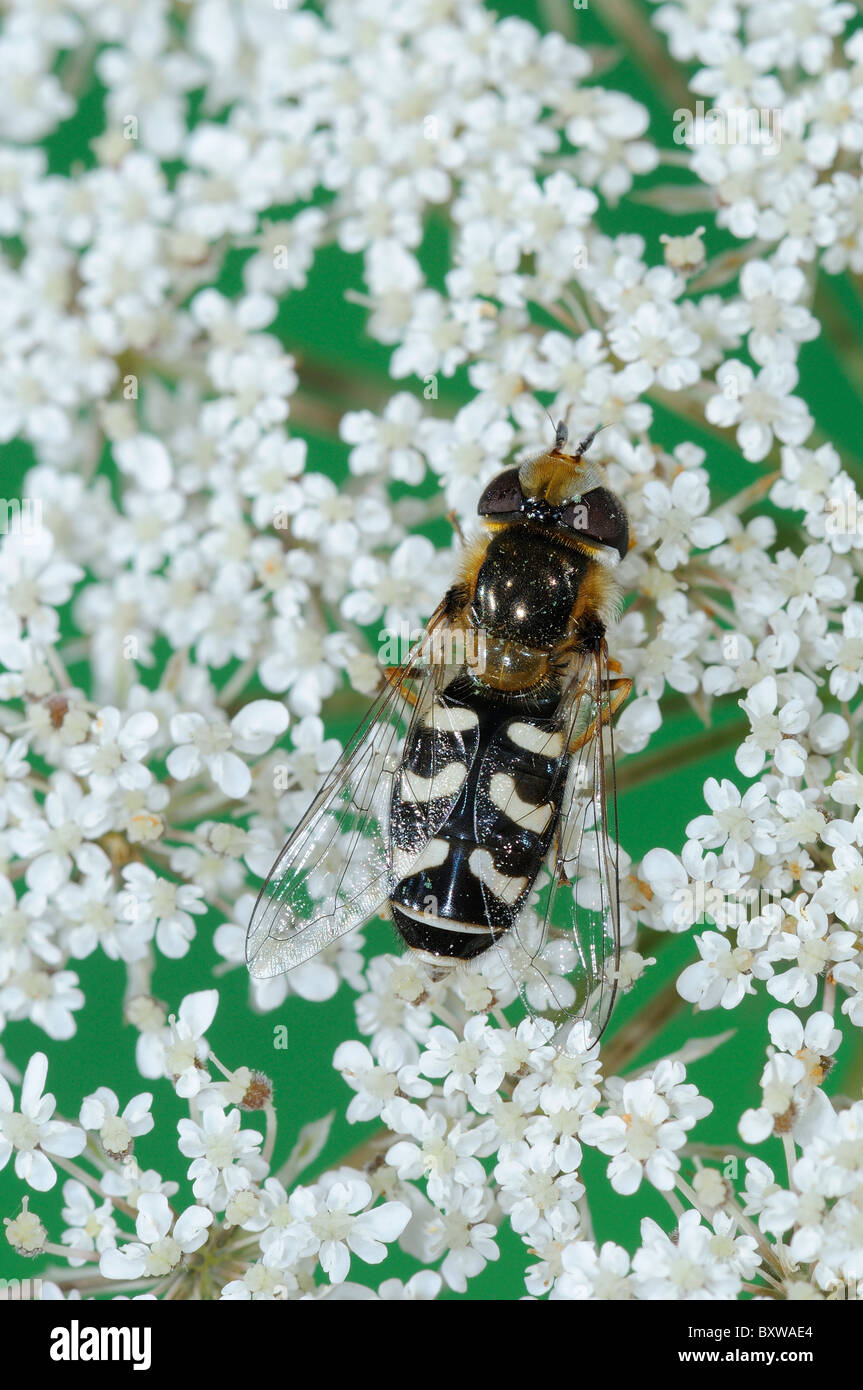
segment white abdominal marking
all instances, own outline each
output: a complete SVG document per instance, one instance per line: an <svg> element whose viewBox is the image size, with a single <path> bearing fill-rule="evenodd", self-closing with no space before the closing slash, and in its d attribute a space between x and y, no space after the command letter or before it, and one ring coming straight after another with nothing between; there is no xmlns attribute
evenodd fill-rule
<svg viewBox="0 0 863 1390"><path fill-rule="evenodd" d="M513 721L506 728L507 737L518 746L526 750L552 759L560 756L564 749L564 741L562 732L551 732L522 721Z"/></svg>
<svg viewBox="0 0 863 1390"><path fill-rule="evenodd" d="M444 732L452 732L463 731L475 727L478 723L478 715L472 710L464 707L448 706L436 701L425 713L422 721L425 726L431 728L435 727Z"/></svg>
<svg viewBox="0 0 863 1390"><path fill-rule="evenodd" d="M529 881L526 876L512 877L502 873L496 868L492 855L487 849L475 849L471 854L468 861L471 870L484 886L488 887L497 898L508 905L514 904L527 888Z"/></svg>
<svg viewBox="0 0 863 1390"><path fill-rule="evenodd" d="M439 838L432 838L418 855L403 849L393 847L393 866L399 880L428 868L434 868L444 864L451 848L447 841Z"/></svg>
<svg viewBox="0 0 863 1390"><path fill-rule="evenodd" d="M410 949L414 956L441 972L454 970L465 963L459 958L436 954L412 945Z"/></svg>
<svg viewBox="0 0 863 1390"><path fill-rule="evenodd" d="M507 817L521 827L538 835L542 835L547 828L554 813L554 807L548 803L536 805L523 801L517 794L513 777L507 773L498 772L492 776L489 787L489 795L495 807L505 813Z"/></svg>
<svg viewBox="0 0 863 1390"><path fill-rule="evenodd" d="M404 802L426 803L457 793L465 781L467 770L464 764L454 760L432 777L426 778L405 768L402 774L399 790L400 799Z"/></svg>
<svg viewBox="0 0 863 1390"><path fill-rule="evenodd" d="M442 918L438 915L410 909L397 902L396 906L399 912L413 921L452 933L476 934L492 936L488 924L480 925Z"/></svg>

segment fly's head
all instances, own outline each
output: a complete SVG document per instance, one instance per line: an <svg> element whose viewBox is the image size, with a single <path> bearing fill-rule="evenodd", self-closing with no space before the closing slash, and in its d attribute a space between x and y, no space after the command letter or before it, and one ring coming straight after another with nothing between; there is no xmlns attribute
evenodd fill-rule
<svg viewBox="0 0 863 1390"><path fill-rule="evenodd" d="M550 536L573 543L580 543L613 566L626 555L629 543L628 519L622 503L602 482L602 474L598 465L584 457L598 431L593 432L580 442L573 454L566 453L567 431L564 422L559 422L553 448L524 462L521 466L508 468L491 480L478 502L478 515L489 522L500 524L523 522L548 529Z"/></svg>

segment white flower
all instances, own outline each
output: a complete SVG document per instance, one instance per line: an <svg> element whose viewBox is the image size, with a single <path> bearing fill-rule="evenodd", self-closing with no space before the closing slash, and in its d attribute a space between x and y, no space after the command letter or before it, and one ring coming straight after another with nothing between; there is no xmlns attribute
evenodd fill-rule
<svg viewBox="0 0 863 1390"><path fill-rule="evenodd" d="M763 1104L758 1110L746 1110L741 1118L739 1128L742 1137L746 1143L752 1144L761 1142L773 1132L782 1132L791 1128L793 1100L796 1086L803 1079L805 1072L804 1064L798 1058L779 1053L769 1061L762 1076Z"/></svg>
<svg viewBox="0 0 863 1390"><path fill-rule="evenodd" d="M218 990L210 989L186 996L179 1007L177 1019L167 1027L157 1025L142 1032L137 1049L138 1066L143 1075L149 1077L169 1076L173 1081L178 1095L188 1098L197 1095L210 1080L205 1064L209 1056L209 1046L203 1036L213 1021L219 1000Z"/></svg>
<svg viewBox="0 0 863 1390"><path fill-rule="evenodd" d="M854 698L863 680L863 606L853 603L842 613L842 636L831 633L829 639L833 650L826 666L830 671L830 690L833 695L846 702Z"/></svg>
<svg viewBox="0 0 863 1390"><path fill-rule="evenodd" d="M683 998L704 1010L720 1006L727 1009L736 1007L746 995L754 993L753 979L769 979L773 968L761 950L770 939L773 926L762 918L757 918L738 927L735 946L727 937L715 932L706 932L695 938L701 961L684 969L677 982L678 991Z"/></svg>
<svg viewBox="0 0 863 1390"><path fill-rule="evenodd" d="M448 302L434 290L426 290L417 294L411 302L412 312L400 346L393 355L389 373L396 380L412 374L422 378L439 373L450 377L470 354L476 354L490 335L490 325L482 317L479 299Z"/></svg>
<svg viewBox="0 0 863 1390"><path fill-rule="evenodd" d="M390 528L391 519L387 502L370 490L356 497L338 487L332 480L319 473L307 473L286 488L285 519L289 518L292 532L297 539L314 543L323 556L331 559L351 557L359 551L364 540L375 541ZM285 525L280 517L276 524Z"/></svg>
<svg viewBox="0 0 863 1390"><path fill-rule="evenodd" d="M255 445L250 462L240 475L239 483L244 495L252 499L252 516L256 525L262 529L271 524L278 513L284 509L288 484L304 470L306 455L306 442L300 439L285 439L279 430L264 435Z"/></svg>
<svg viewBox="0 0 863 1390"><path fill-rule="evenodd" d="M288 727L288 713L275 701L256 701L236 716L229 724L224 718L214 719L195 713L182 713L173 716L170 723L171 738L177 746L169 753L166 761L170 774L183 782L205 770L227 796L238 800L246 794L251 784L251 774L245 763L232 750L232 745L242 751L259 752L267 751L277 736Z"/></svg>
<svg viewBox="0 0 863 1390"><path fill-rule="evenodd" d="M501 468L512 446L514 432L499 403L492 399L478 397L458 412L452 421L424 420L418 432L418 440L432 468L444 482L448 505L460 512L474 512L483 486Z"/></svg>
<svg viewBox="0 0 863 1390"><path fill-rule="evenodd" d="M280 702L262 699L249 702L230 720L234 747L245 753L257 755L268 752L287 728L289 720L288 713Z"/></svg>
<svg viewBox="0 0 863 1390"><path fill-rule="evenodd" d="M754 360L763 367L777 358L793 360L798 350L798 344L816 337L819 331L817 320L797 301L805 296L806 278L797 266L774 265L758 260L750 260L744 265L740 277L741 300L737 300L724 311L727 318L733 320L736 331L749 334L748 347Z"/></svg>
<svg viewBox="0 0 863 1390"><path fill-rule="evenodd" d="M575 1240L566 1245L561 1254L562 1271L556 1280L550 1295L550 1300L605 1300L622 1301L633 1297L630 1275L630 1256L626 1250L610 1241L604 1243L599 1251L591 1241Z"/></svg>
<svg viewBox="0 0 863 1390"><path fill-rule="evenodd" d="M118 1096L108 1088L100 1086L93 1094L85 1098L82 1104L79 1119L84 1130L96 1131L104 1151L112 1158L122 1158L131 1148L133 1139L152 1130L154 1123L150 1110L153 1098L150 1093L142 1093L132 1098L120 1115Z"/></svg>
<svg viewBox="0 0 863 1390"><path fill-rule="evenodd" d="M100 1273L107 1279L133 1280L145 1277L157 1278L166 1276L179 1265L184 1255L194 1253L207 1242L207 1231L214 1221L214 1213L202 1205L189 1206L175 1219L165 1194L145 1191L139 1198L136 1230L138 1239L115 1249L107 1249L102 1253L99 1264Z"/></svg>
<svg viewBox="0 0 863 1390"><path fill-rule="evenodd" d="M823 1078L826 1062L836 1051L842 1040L841 1031L834 1027L831 1015L824 1012L816 1012L809 1017L804 1025L798 1016L788 1009L776 1009L769 1015L768 1024L771 1039L775 1046L800 1058L809 1069L810 1082L814 1085L820 1085Z"/></svg>
<svg viewBox="0 0 863 1390"><path fill-rule="evenodd" d="M786 69L798 62L807 74L820 73L828 63L833 49L833 38L841 33L846 22L853 13L852 5L831 0L805 0L798 6L787 0L780 0L777 4L753 8L750 29L753 39L766 41L777 68Z"/></svg>
<svg viewBox="0 0 863 1390"><path fill-rule="evenodd" d="M378 1297L385 1301L431 1301L437 1298L442 1286L441 1276L434 1271L423 1270L412 1276L404 1285L400 1279L389 1279L382 1282L378 1290Z"/></svg>
<svg viewBox="0 0 863 1390"><path fill-rule="evenodd" d="M745 458L751 462L758 462L767 456L775 434L783 444L801 445L811 432L813 421L803 401L790 394L798 383L798 373L791 363L774 361L760 371L756 379L751 369L738 361L727 361L718 370L716 376L719 393L708 400L705 413L710 423L726 427L737 425L737 442Z"/></svg>
<svg viewBox="0 0 863 1390"><path fill-rule="evenodd" d="M68 925L63 934L64 943L71 955L83 960L100 946L110 959L120 959L130 963L145 958L153 932L153 923L135 912L130 916L122 894L117 894L113 875L109 870L106 855L105 872L85 875L78 883L68 883L56 893L57 905Z"/></svg>
<svg viewBox="0 0 863 1390"><path fill-rule="evenodd" d="M55 968L59 955L57 948L49 944L33 941L39 948L39 955L33 955L25 948L9 954L4 964L4 982L0 988L0 1014L10 1021L27 1018L56 1040L70 1039L76 1032L75 1012L83 1008L85 1001L84 994L78 987L79 977L74 971Z"/></svg>
<svg viewBox="0 0 863 1390"><path fill-rule="evenodd" d="M473 1081L475 1071L483 1056L489 1026L485 1015L476 1015L468 1021L463 1030L463 1037L459 1038L451 1029L441 1026L432 1027L428 1033L428 1046L420 1060L420 1070L424 1075L434 1078L445 1078L443 1089L445 1097L461 1090L468 1090Z"/></svg>
<svg viewBox="0 0 863 1390"><path fill-rule="evenodd" d="M655 702L663 693L666 682L673 689L690 693L699 687L699 666L693 659L702 639L705 624L703 615L688 610L683 592L678 592L661 599L658 604L661 620L655 636L641 656L636 685L638 692ZM649 717L649 705L645 712Z"/></svg>
<svg viewBox="0 0 863 1390"><path fill-rule="evenodd" d="M832 962L849 960L855 953L858 944L852 931L833 930L823 906L815 900L807 901L807 894L801 894L795 901L783 900L782 905L787 915L783 930L773 936L768 949L769 958L773 961L790 960L796 962L791 968L773 977L767 984L768 993L783 1003L794 1003L800 1007L806 1007L814 998L819 977Z"/></svg>
<svg viewBox="0 0 863 1390"><path fill-rule="evenodd" d="M682 1085L686 1071L680 1063L661 1062L652 1074L623 1084L612 1108L604 1116L586 1115L579 1132L583 1141L612 1156L608 1171L611 1184L617 1192L628 1194L637 1191L644 1175L660 1190L672 1190L680 1163L676 1152L686 1141L686 1132L713 1108L711 1102L698 1096L694 1086Z"/></svg>
<svg viewBox="0 0 863 1390"><path fill-rule="evenodd" d="M326 633L309 623L301 624L294 618L276 619L273 625L273 649L262 661L259 674L265 687L273 691L286 691L291 709L299 716L318 715L323 701L335 691L338 681L336 673L343 663L348 649L347 639L343 633Z"/></svg>
<svg viewBox="0 0 863 1390"><path fill-rule="evenodd" d="M517 1081L513 1096L514 1106L524 1114L540 1110L542 1116L563 1117L578 1124L578 1117L594 1109L600 1100L601 1068L599 1060L599 1045L590 1043L590 1024L574 1024L569 1031L566 1042L567 1051L553 1051L552 1056L543 1061L544 1047L534 1054L536 1065ZM484 1097L477 1087L472 1096L472 1104L477 1108ZM526 1125L519 1123L517 1134L511 1137L521 1139ZM500 1113L491 1107L490 1114ZM494 1058L491 1065L498 1065Z"/></svg>
<svg viewBox="0 0 863 1390"><path fill-rule="evenodd" d="M252 1180L265 1176L267 1168L256 1151L263 1138L257 1131L241 1129L242 1112L234 1108L226 1114L217 1103L204 1106L200 1124L182 1118L178 1123L180 1152L193 1159L187 1172L196 1198L218 1209L224 1208L228 1199L241 1189L249 1186Z"/></svg>
<svg viewBox="0 0 863 1390"><path fill-rule="evenodd" d="M823 840L833 848L832 858L834 867L825 873L819 893L821 901L832 909L842 922L856 929L863 918L863 856L854 841L859 838L859 831L855 828L857 821L852 825L845 821L835 820L823 831Z"/></svg>
<svg viewBox="0 0 863 1390"><path fill-rule="evenodd" d="M170 486L173 476L173 469L168 452L160 440L148 434L141 434L115 444L113 451L118 467L133 478L137 485L146 490L162 490Z"/></svg>
<svg viewBox="0 0 863 1390"><path fill-rule="evenodd" d="M832 481L840 473L841 461L838 453L832 444L827 443L816 450L785 447L781 450L782 474L771 490L771 499L780 507L804 510L808 512L819 511L823 508Z"/></svg>
<svg viewBox="0 0 863 1390"><path fill-rule="evenodd" d="M556 1055L553 1047L549 1045L545 1030L533 1019L525 1019L514 1030L500 1029L490 1029L485 1035L487 1051L476 1072L476 1089L480 1094L489 1095L499 1090L507 1075L521 1075L541 1071Z"/></svg>
<svg viewBox="0 0 863 1390"><path fill-rule="evenodd" d="M114 1207L109 1197L97 1206L93 1195L80 1181L72 1179L63 1184L64 1205L62 1215L67 1228L62 1232L61 1241L79 1250L94 1250L100 1252L115 1246L118 1229L114 1214ZM86 1263L84 1259L70 1254L67 1258L71 1267L80 1267Z"/></svg>
<svg viewBox="0 0 863 1390"><path fill-rule="evenodd" d="M720 783L714 778L708 778L704 785L704 797L713 814L695 818L686 828L687 835L697 840L707 848L723 847L723 853L741 872L746 873L753 867L756 853L771 854L774 845L771 821L768 815L769 804L763 787L757 784L752 786L743 794L727 778Z"/></svg>
<svg viewBox="0 0 863 1390"><path fill-rule="evenodd" d="M703 915L708 906L713 917L717 918L722 898L720 888L711 886L717 877L718 862L715 854L709 853L705 855L697 841L690 839L685 844L679 859L666 849L656 848L649 851L642 861L640 873L651 890L652 918L660 929L675 932L686 930Z"/></svg>
<svg viewBox="0 0 863 1390"><path fill-rule="evenodd" d="M353 446L348 458L348 466L355 476L386 472L392 478L415 486L422 482L426 467L417 446L417 433L422 414L422 406L416 397L409 392L400 392L390 399L379 418L367 410L346 412L341 419L340 430L341 438Z"/></svg>
<svg viewBox="0 0 863 1390"><path fill-rule="evenodd" d="M109 827L110 816L104 804L85 799L79 783L66 772L56 772L43 805L44 816L30 814L11 834L12 844L17 853L30 861L26 875L27 886L41 894L52 895L69 879L74 862L86 872L88 863L94 863L86 836L94 837Z"/></svg>
<svg viewBox="0 0 863 1390"><path fill-rule="evenodd" d="M700 470L678 473L670 487L659 481L650 481L645 485L642 495L649 514L649 542L658 541L656 557L662 569L673 570L689 561L691 546L701 549L720 544L725 534L721 520L702 516L711 502L706 475Z"/></svg>
<svg viewBox="0 0 863 1390"><path fill-rule="evenodd" d="M684 1212L679 1221L677 1239L673 1241L651 1218L644 1218L641 1224L642 1247L633 1256L632 1282L639 1298L651 1300L675 1299L688 1300L721 1300L738 1298L741 1286L741 1277L727 1257L723 1238L718 1252L714 1253L715 1238L707 1225L702 1225L699 1213L691 1210Z"/></svg>
<svg viewBox="0 0 863 1390"><path fill-rule="evenodd" d="M24 739L9 740L5 735L0 735L0 827L5 827L11 814L18 822L27 816L29 801L24 783L30 771L30 765L23 756L27 750L27 745Z"/></svg>
<svg viewBox="0 0 863 1390"><path fill-rule="evenodd" d="M92 733L94 739L70 749L67 760L71 770L89 778L91 788L97 796L108 798L117 785L126 789L141 789L150 783L153 774L142 764L149 751L149 744L158 730L158 719L151 711L139 711L124 718L120 710L111 706L101 709L93 722Z"/></svg>
<svg viewBox="0 0 863 1390"><path fill-rule="evenodd" d="M118 907L122 916L140 930L155 936L157 947L166 956L178 959L187 953L195 932L193 916L207 912L202 889L194 885L183 883L178 884L159 876L144 864L134 863L123 867L124 890L118 895Z"/></svg>
<svg viewBox="0 0 863 1390"><path fill-rule="evenodd" d="M338 1047L332 1063L356 1093L347 1110L348 1122L372 1119L379 1115L383 1107L397 1095L425 1098L432 1093L432 1085L420 1078L417 1065L418 1050L412 1040L395 1036L384 1036L375 1045L374 1051L377 1057L362 1044L354 1041L345 1042Z"/></svg>
<svg viewBox="0 0 863 1390"><path fill-rule="evenodd" d="M457 1191L457 1195L448 1200L444 1208L429 1220L425 1228L425 1258L436 1259L446 1252L440 1271L448 1287L457 1293L466 1293L467 1281L481 1273L488 1261L496 1261L501 1255L495 1242L496 1228L487 1218L490 1213L492 1198L487 1188L474 1187Z"/></svg>
<svg viewBox="0 0 863 1390"><path fill-rule="evenodd" d="M355 560L351 569L351 588L342 601L341 608L343 615L352 622L369 625L383 618L383 625L388 633L397 633L402 628L416 626L421 615L432 610L443 578L439 561L433 546L425 537L413 536L401 542L385 561L364 555Z"/></svg>
<svg viewBox="0 0 863 1390"><path fill-rule="evenodd" d="M847 1108L837 1111L829 1104L819 1118L818 1131L807 1138L801 1156L791 1169L791 1181L801 1192L808 1191L830 1198L859 1192L861 1177L861 1142L863 1138L863 1105L858 1101Z"/></svg>
<svg viewBox="0 0 863 1390"><path fill-rule="evenodd" d="M751 688L746 699L738 702L751 721L752 731L735 753L735 763L744 776L753 777L760 772L764 764L766 754L771 753L778 771L790 778L800 777L804 774L806 763L806 750L793 735L803 732L809 726L809 715L803 700L796 697L781 703L776 678L769 676Z"/></svg>
<svg viewBox="0 0 863 1390"><path fill-rule="evenodd" d="M20 1112L15 1110L12 1092L5 1078L0 1073L0 1168L4 1167L14 1151L16 1176L37 1191L48 1191L55 1185L57 1175L49 1156L72 1158L81 1154L86 1145L86 1133L77 1126L51 1119L56 1103L53 1095L43 1093L49 1063L44 1053L37 1052L29 1060L21 1086Z"/></svg>
<svg viewBox="0 0 863 1390"><path fill-rule="evenodd" d="M575 1218L575 1203L585 1192L576 1170L581 1161L583 1151L577 1141L570 1139L560 1144L544 1143L531 1144L524 1142L507 1146L507 1156L495 1167L495 1180L499 1184L501 1207L509 1216L513 1229L520 1234L534 1234L540 1221L548 1222L554 1231Z"/></svg>
<svg viewBox="0 0 863 1390"><path fill-rule="evenodd" d="M486 1175L475 1154L489 1151L493 1126L488 1123L471 1126L470 1117L454 1122L438 1108L428 1112L403 1100L394 1100L385 1108L384 1119L393 1132L408 1134L412 1139L398 1141L387 1151L386 1158L402 1180L428 1178L428 1193L435 1205L442 1205L453 1196L455 1183L463 1188L482 1186Z"/></svg>
<svg viewBox="0 0 863 1390"><path fill-rule="evenodd" d="M276 1246L269 1246L270 1253L293 1259L316 1256L333 1284L343 1283L349 1272L352 1253L367 1264L379 1264L386 1256L386 1245L399 1237L410 1219L410 1208L400 1201L387 1202L368 1209L373 1197L372 1189L366 1181L356 1175L332 1182L326 1191L320 1186L295 1188L288 1201L292 1221L285 1229Z"/></svg>
<svg viewBox="0 0 863 1390"><path fill-rule="evenodd" d="M700 341L698 335L684 324L677 307L667 303L642 303L636 310L634 316L610 330L609 339L612 349L620 359L626 362L640 362L649 369L648 386L655 378L661 387L674 391L682 390L698 381L700 374L696 356Z"/></svg>

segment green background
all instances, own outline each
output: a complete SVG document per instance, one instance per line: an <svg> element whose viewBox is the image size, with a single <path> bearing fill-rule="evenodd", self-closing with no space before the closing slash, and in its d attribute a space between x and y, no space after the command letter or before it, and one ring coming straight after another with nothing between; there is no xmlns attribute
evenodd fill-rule
<svg viewBox="0 0 863 1390"><path fill-rule="evenodd" d="M261 1018L250 1011L245 973L236 970L218 981L221 1003L208 1040L224 1065L257 1067L273 1077L280 1124L274 1166L284 1160L303 1125L333 1109L337 1114L326 1148L304 1179L339 1163L376 1128L375 1124L348 1126L343 1117L351 1093L330 1064L339 1041L358 1036L349 988L322 1005L290 997L279 1011ZM2 1038L8 1055L22 1070L30 1053L41 1048L50 1056L49 1087L58 1098L58 1112L76 1119L81 1098L101 1084L116 1090L122 1106L136 1092L153 1087L157 1129L135 1146L138 1162L181 1182L180 1207L193 1198L183 1179L187 1162L176 1150L176 1121L188 1112L166 1082L145 1083L134 1066L135 1031L122 1022L123 968L99 954L75 963L87 999L73 1040L58 1045L29 1023L11 1023ZM303 391L341 409L379 406L398 389L421 389L421 383L387 381L389 351L365 337L365 311L345 300L345 290L362 290L362 259L329 247L318 253L307 288L284 299L274 330L297 359ZM664 705L666 721L645 754L625 760L620 807L621 843L635 861L657 844L680 853L688 820L704 811L702 788L706 776L730 776L741 786L730 747L692 760L687 746L705 730L674 693ZM730 1042L689 1068L689 1076L716 1106L694 1133L700 1142L742 1148L735 1127L743 1108L759 1104L767 1016L776 1003L763 991L736 1010L694 1014L685 1004L633 1065L643 1066L694 1038L734 1029ZM825 324L825 337L802 347L800 391L817 421L819 441L832 438L850 471L858 473L860 401L856 377L862 312L855 288L847 277L820 278L814 309ZM498 13L523 15L543 28L559 27L586 46L615 44L620 60L598 79L604 86L627 91L647 105L651 114L650 139L674 152L672 112L679 102L659 62L644 58L646 5L635 4L623 26L620 5L594 0L589 9L527 3L497 5ZM684 170L661 166L614 209L601 208L598 221L608 233L638 232L646 238L649 262L661 262L660 232L683 233L705 223L708 257L734 244L704 212L674 216L639 199L638 193L657 185L694 182ZM640 1218L651 1215L669 1230L673 1220L665 1200L647 1184L631 1198L614 1195L605 1176L606 1159L587 1149L582 1171L598 1238L638 1247ZM761 470L740 460L731 442L697 430L656 405L652 439L669 449L683 439L695 439L707 448L715 501L754 481ZM637 1010L654 1000L696 955L692 933L655 938L640 948L658 963L619 1005L608 1035L612 1041ZM183 961L158 961L152 989L174 1012L185 993L210 987L216 956L210 935L223 919L213 911L199 919L195 945ZM101 90L95 82L76 114L46 142L53 172L68 173L94 162L87 142L102 130ZM501 1259L468 1285L468 1299L518 1299L524 1292L525 1248L503 1220L500 1232ZM309 440L309 467L345 479L347 449L338 440L293 423L291 429ZM856 1037L844 1046L826 1089L860 1096L863 1058ZM432 219L420 255L432 283L439 283L447 265L448 234L443 221ZM408 1277L418 1266L394 1247L384 1266L373 1268L353 1260L351 1278L375 1286L386 1276ZM11 445L4 452L4 488L10 497L33 458L26 446ZM50 1194L30 1193L30 1205L59 1240L60 1183ZM14 1177L11 1162L0 1176L0 1215L15 1215L26 1190ZM442 382L438 412L449 413L471 397L464 374ZM0 1275L34 1276L53 1261L22 1262L0 1241ZM714 705L712 727L744 726L734 697ZM228 293L237 292L243 255L233 252L218 285ZM777 1140L751 1151L773 1164L781 1181L785 1168ZM379 922L365 932L372 951L390 949L389 929ZM354 709L329 726L341 738L351 731ZM288 1027L288 1051L273 1048L274 1028ZM443 522L427 532L442 545L448 536ZM158 671L141 674L147 685L158 681ZM87 673L79 667L71 673L84 686ZM794 531L782 535L796 545ZM21 249L7 242L10 256Z"/></svg>

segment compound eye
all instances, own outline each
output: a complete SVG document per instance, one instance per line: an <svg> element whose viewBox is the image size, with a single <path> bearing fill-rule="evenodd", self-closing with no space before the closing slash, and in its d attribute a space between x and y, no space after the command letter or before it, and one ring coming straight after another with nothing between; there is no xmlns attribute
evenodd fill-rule
<svg viewBox="0 0 863 1390"><path fill-rule="evenodd" d="M566 504L562 514L562 524L576 532L586 540L596 542L617 550L622 560L627 555L629 540L629 529L627 516L621 502L609 489L599 487L584 494L578 501Z"/></svg>
<svg viewBox="0 0 863 1390"><path fill-rule="evenodd" d="M519 469L515 467L504 471L491 480L480 497L477 508L478 516L501 516L519 514L523 510L524 498L519 482Z"/></svg>

